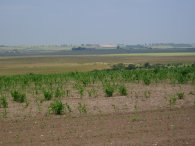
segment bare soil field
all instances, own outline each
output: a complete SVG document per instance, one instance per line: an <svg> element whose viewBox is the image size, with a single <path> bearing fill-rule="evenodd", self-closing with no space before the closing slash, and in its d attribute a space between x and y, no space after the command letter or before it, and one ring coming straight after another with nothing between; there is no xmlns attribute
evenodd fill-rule
<svg viewBox="0 0 195 146"><path fill-rule="evenodd" d="M116 113L104 115L87 116L73 117L49 117L29 118L17 120L5 120L1 121L0 141L0 145L18 145L22 146L33 145L72 145L76 146L85 145L96 145L94 146L106 145L123 146L128 145L153 146L194 146L195 142L195 113L193 108L181 108L179 109L165 110L161 110L142 112L138 112L137 114L140 118L136 120L132 120L133 113Z"/></svg>
<svg viewBox="0 0 195 146"><path fill-rule="evenodd" d="M77 94L73 94L69 97L63 97L61 102L69 104L72 110L70 113L65 113L60 116L49 114L48 109L51 102L47 101L41 103L37 103L35 98L31 97L28 106L24 103L17 103L9 99L9 106L6 117L0 117L0 145L53 145L98 145L96 146L107 145L122 146L127 145L144 146L159 145L172 146L195 145L195 87L191 84L182 84L184 85L163 83L159 84L152 84L148 85L131 83L127 85L128 91L128 96L120 96L116 94L112 97L106 97L103 93L96 97L89 97L85 95L83 98L78 97ZM85 113L80 113L78 109L78 103L85 105L87 112ZM177 95L181 91L184 96L174 102L171 102L172 97ZM0 108L2 114L4 110Z"/></svg>

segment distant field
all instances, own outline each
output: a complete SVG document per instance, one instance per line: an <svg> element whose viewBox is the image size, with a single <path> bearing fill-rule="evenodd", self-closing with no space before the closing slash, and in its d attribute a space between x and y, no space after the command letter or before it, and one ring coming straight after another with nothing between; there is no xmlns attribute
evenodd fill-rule
<svg viewBox="0 0 195 146"><path fill-rule="evenodd" d="M146 62L153 63L177 63L175 62L190 63L195 62L195 53L142 53L138 54L119 54L97 55L83 55L61 56L45 56L23 57L0 57L0 75L11 75L15 74L36 73L41 73L45 74L52 73L60 73L72 71L89 71L97 69L104 69L109 68L114 64L120 63L131 64L142 64Z"/></svg>
<svg viewBox="0 0 195 146"><path fill-rule="evenodd" d="M23 45L21 46L0 46L0 50L14 50L12 49L21 50L44 50L48 51L55 50L71 50L71 46L55 46L57 45L45 46L42 45L38 46L27 46Z"/></svg>
<svg viewBox="0 0 195 146"><path fill-rule="evenodd" d="M195 54L195 52L177 52L175 53L139 53L125 54L111 54L101 55L104 56L194 56Z"/></svg>

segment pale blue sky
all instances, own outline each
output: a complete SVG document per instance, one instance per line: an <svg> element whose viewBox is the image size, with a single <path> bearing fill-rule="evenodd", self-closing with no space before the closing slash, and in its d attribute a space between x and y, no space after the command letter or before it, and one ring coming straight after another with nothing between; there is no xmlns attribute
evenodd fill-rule
<svg viewBox="0 0 195 146"><path fill-rule="evenodd" d="M170 42L177 43L195 43L195 0L0 0L0 44L9 44L13 45L24 44L34 45L41 44L78 44L85 43L116 44L120 43L131 44L158 43L162 42L166 43Z"/></svg>

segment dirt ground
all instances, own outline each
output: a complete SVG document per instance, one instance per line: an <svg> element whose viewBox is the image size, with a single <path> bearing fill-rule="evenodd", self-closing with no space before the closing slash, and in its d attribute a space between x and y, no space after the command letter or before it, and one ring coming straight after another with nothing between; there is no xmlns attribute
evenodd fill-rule
<svg viewBox="0 0 195 146"><path fill-rule="evenodd" d="M177 109L168 109L152 111L132 113L117 113L102 115L90 115L75 117L68 117L58 116L29 118L17 120L2 120L0 124L1 129L0 132L0 145L17 145L21 146L36 145L64 145L71 146L69 145L77 146L84 145L93 146L91 145L100 146L104 146L110 145L119 146L123 146L127 145L132 146L136 145L145 146L191 146L195 146L195 109L191 108L181 108Z"/></svg>
<svg viewBox="0 0 195 146"><path fill-rule="evenodd" d="M94 146L105 146L109 145L118 146L170 146L182 146L184 145L195 146L195 89L194 85L184 84L186 85L168 84L152 84L148 86L140 84L128 84L128 96L120 96L114 93L114 97L105 97L102 92L97 98L84 96L81 100L79 97L62 98L63 103L68 103L72 109L72 113L66 113L60 116L48 114L48 107L52 101L46 101L38 105L33 97L29 100L29 104L26 108L25 104L17 103L10 100L6 118L0 117L0 145L4 146L15 145L21 146L36 145L56 145L79 146L83 145ZM177 99L176 104L170 104L170 98L180 92L183 92L185 96L181 99ZM87 113L80 114L77 108L79 102L86 105ZM2 113L4 109L0 108L0 112Z"/></svg>

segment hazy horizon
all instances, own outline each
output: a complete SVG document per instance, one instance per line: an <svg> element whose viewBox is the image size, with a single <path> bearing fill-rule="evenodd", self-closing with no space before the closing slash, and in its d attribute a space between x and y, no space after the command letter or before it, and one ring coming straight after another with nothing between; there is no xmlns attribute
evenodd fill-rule
<svg viewBox="0 0 195 146"><path fill-rule="evenodd" d="M71 44L135 44L170 43L184 43L195 44L195 21L194 17L195 11L194 7L195 5L195 0L190 0L185 1L183 0L112 0L108 1L102 0L85 0L81 1L75 0L35 0L31 1L21 0L13 1L15 0L0 0L0 44L5 45L38 45Z"/></svg>

